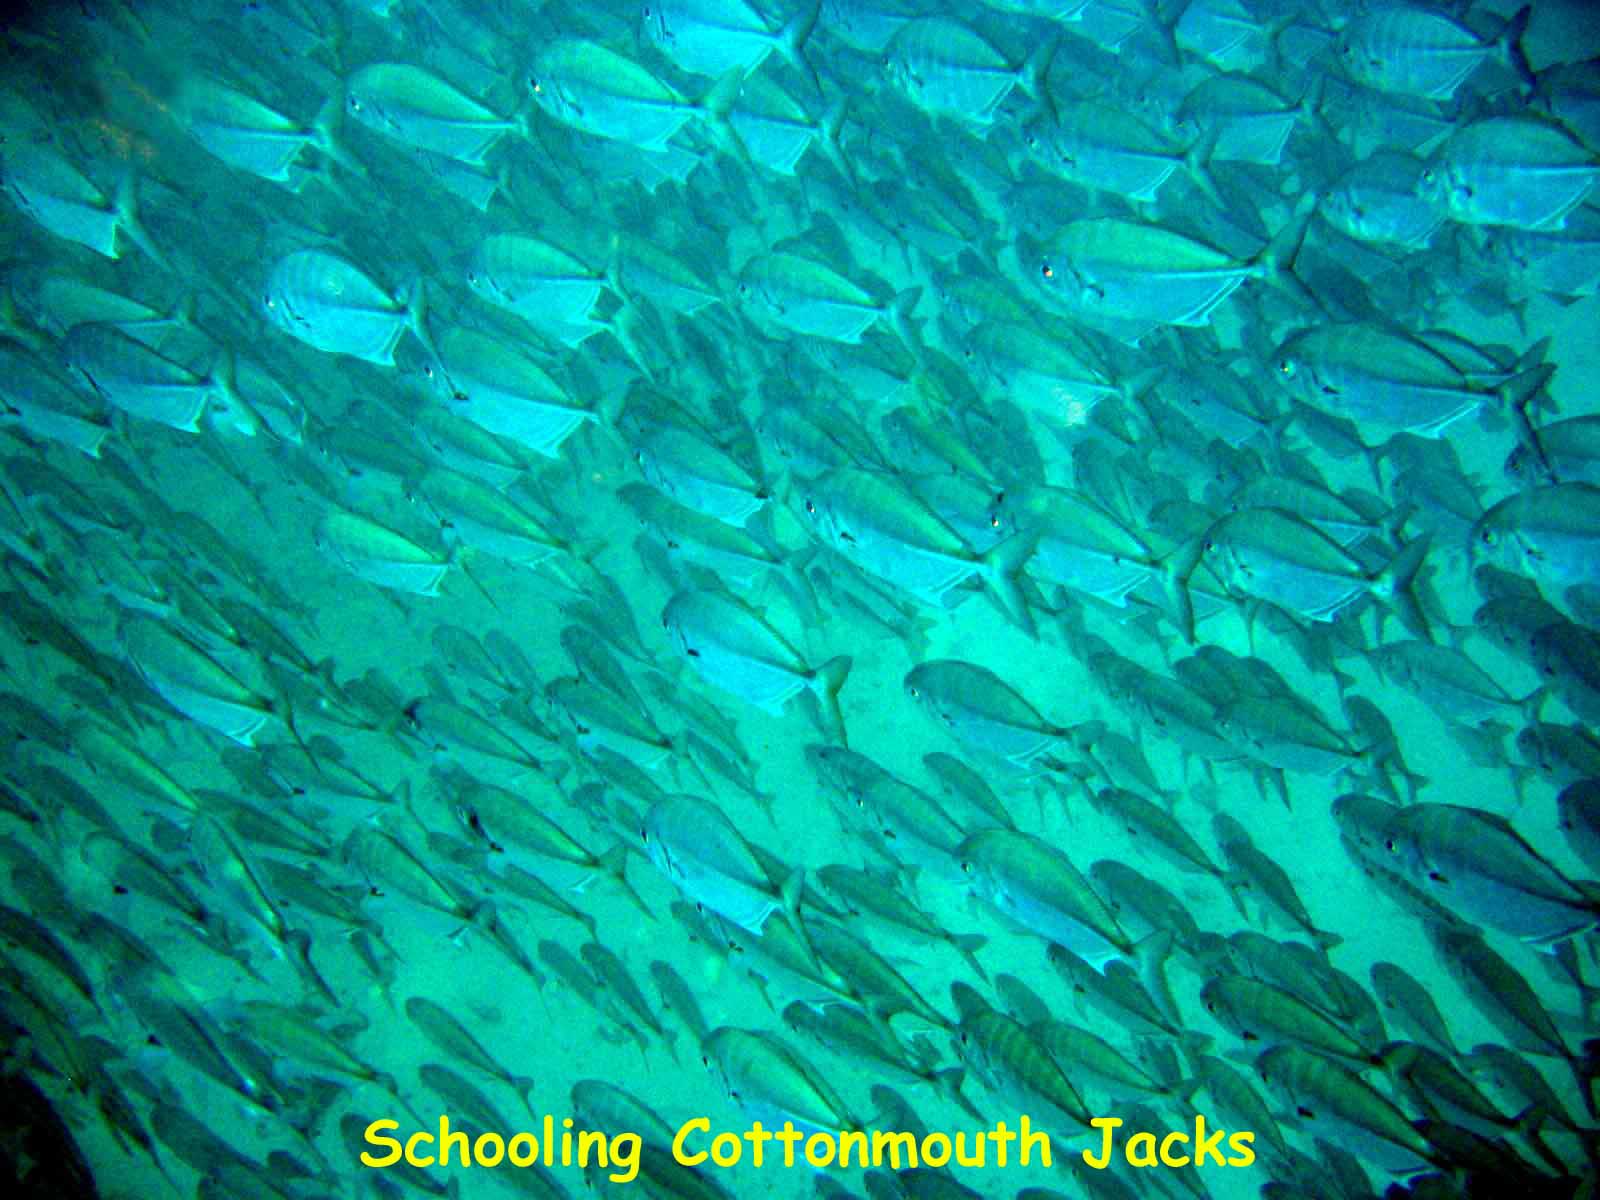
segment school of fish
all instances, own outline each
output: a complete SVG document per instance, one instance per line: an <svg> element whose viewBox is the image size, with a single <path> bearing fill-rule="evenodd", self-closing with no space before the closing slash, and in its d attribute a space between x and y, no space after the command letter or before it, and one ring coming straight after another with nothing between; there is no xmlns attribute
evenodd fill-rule
<svg viewBox="0 0 1600 1200"><path fill-rule="evenodd" d="M66 1118L90 1195L255 1200L436 1196L1172 1197L1572 1196L1600 1171L1600 405L1587 378L1600 284L1600 58L1566 7L1367 0L87 0L31 6L7 25L0 89L0 851L0 1023L8 1079ZM1025 1112L1054 1138L1056 1165L1029 1175L944 1168L729 1173L673 1160L670 1133L691 1116L832 1130L975 1129ZM465 1130L512 1132L545 1112L645 1138L637 1180L559 1169L363 1168L362 1128L376 1115L428 1128L442 1111ZM1256 1138L1249 1169L1087 1169L1096 1115L1159 1132L1196 1116ZM2 1140L19 1180L54 1163L14 1130Z"/></svg>

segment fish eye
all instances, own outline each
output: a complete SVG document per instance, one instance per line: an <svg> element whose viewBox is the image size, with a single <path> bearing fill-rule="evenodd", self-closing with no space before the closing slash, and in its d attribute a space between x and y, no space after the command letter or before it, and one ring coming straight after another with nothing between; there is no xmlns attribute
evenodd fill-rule
<svg viewBox="0 0 1600 1200"><path fill-rule="evenodd" d="M1054 279L1054 274L1053 269L1050 263L1047 261L1041 264L1041 274L1043 279Z"/></svg>
<svg viewBox="0 0 1600 1200"><path fill-rule="evenodd" d="M970 875L974 873L974 866L972 862L968 861L964 861L960 865L964 874Z"/></svg>
<svg viewBox="0 0 1600 1200"><path fill-rule="evenodd" d="M543 95L543 89L540 81L536 78L530 78L529 83L530 90L536 95Z"/></svg>
<svg viewBox="0 0 1600 1200"><path fill-rule="evenodd" d="M911 699L917 699L921 696L919 690L914 686L909 686L908 684L907 691Z"/></svg>
<svg viewBox="0 0 1600 1200"><path fill-rule="evenodd" d="M351 112L359 114L364 107L358 97L354 96L349 96L349 107Z"/></svg>
<svg viewBox="0 0 1600 1200"><path fill-rule="evenodd" d="M1296 367L1294 361L1285 357L1279 361L1277 368L1280 376L1286 379L1293 378L1296 372Z"/></svg>
<svg viewBox="0 0 1600 1200"><path fill-rule="evenodd" d="M805 508L808 515L816 516L817 511L814 501L808 498L805 502Z"/></svg>

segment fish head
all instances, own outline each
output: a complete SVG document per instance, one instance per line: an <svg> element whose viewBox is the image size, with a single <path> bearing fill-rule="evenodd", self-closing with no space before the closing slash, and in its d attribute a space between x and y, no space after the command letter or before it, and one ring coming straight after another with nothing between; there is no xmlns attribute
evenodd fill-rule
<svg viewBox="0 0 1600 1200"><path fill-rule="evenodd" d="M1428 164L1417 178L1416 196L1437 210L1459 218L1464 217L1471 213L1474 190L1448 161L1436 159Z"/></svg>
<svg viewBox="0 0 1600 1200"><path fill-rule="evenodd" d="M1554 481L1554 475L1548 466L1541 461L1541 455L1526 446L1518 446L1509 453L1502 468L1507 478L1529 486Z"/></svg>
<svg viewBox="0 0 1600 1200"><path fill-rule="evenodd" d="M903 49L892 44L881 61L881 69L886 78L893 84L915 100L921 97L925 88L925 82L916 69L910 55Z"/></svg>
<svg viewBox="0 0 1600 1200"><path fill-rule="evenodd" d="M1068 308L1094 308L1105 300L1104 290L1072 268L1066 261L1045 252L1040 255L1034 269L1037 286L1051 294L1059 295Z"/></svg>
<svg viewBox="0 0 1600 1200"><path fill-rule="evenodd" d="M1319 208L1324 218L1337 227L1356 236L1371 237L1371 232L1368 226L1366 209L1360 202L1356 193L1351 188L1335 187L1319 197Z"/></svg>
<svg viewBox="0 0 1600 1200"><path fill-rule="evenodd" d="M676 40L672 29L669 15L664 11L665 5L659 0L648 0L641 6L638 32L638 38L641 43L647 42L660 48L669 54Z"/></svg>
<svg viewBox="0 0 1600 1200"><path fill-rule="evenodd" d="M1343 69L1350 78L1380 91L1384 89L1389 77L1391 65L1384 54L1376 52L1366 45L1361 35L1361 25L1347 26L1335 41L1333 53Z"/></svg>
<svg viewBox="0 0 1600 1200"><path fill-rule="evenodd" d="M1365 861L1388 865L1388 860L1397 853L1400 843L1391 827L1397 809L1384 800L1351 792L1336 798L1330 810L1347 848L1354 856Z"/></svg>

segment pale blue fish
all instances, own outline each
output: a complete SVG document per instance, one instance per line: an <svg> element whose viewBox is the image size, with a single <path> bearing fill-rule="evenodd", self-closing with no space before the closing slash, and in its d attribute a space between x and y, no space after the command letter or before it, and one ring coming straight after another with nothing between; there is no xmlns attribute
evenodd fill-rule
<svg viewBox="0 0 1600 1200"><path fill-rule="evenodd" d="M954 590L970 579L981 578L1005 611L1026 628L1030 618L1017 579L1033 548L1034 537L1018 533L981 554L894 476L852 468L840 468L814 481L803 503L828 544L869 573L933 606L946 606Z"/></svg>
<svg viewBox="0 0 1600 1200"><path fill-rule="evenodd" d="M333 511L316 526L314 537L318 549L333 562L351 573L381 587L430 597L439 595L439 586L452 564L451 559L442 553L420 546L395 530L353 513Z"/></svg>
<svg viewBox="0 0 1600 1200"><path fill-rule="evenodd" d="M1513 68L1531 90L1534 78L1520 47L1533 7L1526 4L1504 24L1493 38L1484 39L1444 11L1400 2L1359 14L1342 27L1334 48L1339 61L1352 79L1383 92L1448 102L1462 84L1486 61L1497 60Z"/></svg>
<svg viewBox="0 0 1600 1200"><path fill-rule="evenodd" d="M673 423L646 421L641 432L632 438L634 457L646 479L664 494L696 512L740 528L770 502L770 491L740 462L705 435Z"/></svg>
<svg viewBox="0 0 1600 1200"><path fill-rule="evenodd" d="M706 121L715 129L723 124L743 77L743 70L729 71L703 98L694 102L626 56L588 39L561 37L546 42L536 51L530 84L537 103L556 120L588 134L659 153L690 121Z"/></svg>
<svg viewBox="0 0 1600 1200"><path fill-rule="evenodd" d="M426 326L424 293L420 280L413 283L403 299L391 294L345 258L325 250L309 249L289 253L271 267L263 299L268 319L297 340L322 351L347 355L382 366L393 366L395 348L409 329L436 359Z"/></svg>
<svg viewBox="0 0 1600 1200"><path fill-rule="evenodd" d="M108 259L120 258L119 232L163 267L167 262L138 221L136 179L131 171L124 171L113 195L108 195L73 163L51 145L23 141L8 143L0 157L0 183L16 206L26 215L52 234L88 247Z"/></svg>
<svg viewBox="0 0 1600 1200"><path fill-rule="evenodd" d="M1558 588L1583 583L1600 583L1600 486L1584 483L1559 483L1525 490L1508 497L1487 510L1474 526L1469 541L1471 552Z"/></svg>
<svg viewBox="0 0 1600 1200"><path fill-rule="evenodd" d="M224 408L246 407L233 395L231 358L228 350L215 354L210 370L202 374L182 362L169 358L114 324L77 325L61 342L63 356L72 370L83 377L99 397L130 414L186 432L197 433L210 401Z"/></svg>
<svg viewBox="0 0 1600 1200"><path fill-rule="evenodd" d="M1328 535L1292 514L1269 508L1246 508L1220 518L1204 533L1202 559L1231 592L1260 599L1315 620L1332 621L1353 602L1370 594L1395 608L1408 628L1418 636L1426 636L1426 623L1410 589L1427 553L1428 538L1412 540L1381 570L1374 572Z"/></svg>
<svg viewBox="0 0 1600 1200"><path fill-rule="evenodd" d="M1274 373L1278 381L1306 403L1331 414L1425 437L1439 437L1453 424L1489 406L1504 411L1520 408L1548 381L1553 369L1532 353L1512 368L1489 377L1462 368L1441 350L1417 337L1371 323L1325 323L1304 329L1287 338L1274 353Z"/></svg>
<svg viewBox="0 0 1600 1200"><path fill-rule="evenodd" d="M1401 150L1385 149L1356 161L1320 196L1318 212L1341 232L1364 242L1410 250L1424 250L1446 219L1446 213L1419 194L1422 177L1428 166L1423 159Z"/></svg>
<svg viewBox="0 0 1600 1200"><path fill-rule="evenodd" d="M522 129L519 120L503 118L428 70L407 63L373 63L354 72L345 83L345 107L350 116L363 125L401 144L469 164L480 164L505 134Z"/></svg>
<svg viewBox="0 0 1600 1200"><path fill-rule="evenodd" d="M1600 155L1581 143L1557 123L1531 116L1488 117L1459 127L1431 156L1418 184L1418 193L1456 222L1473 225L1505 226L1534 231L1561 230L1570 214L1593 194L1600 181Z"/></svg>
<svg viewBox="0 0 1600 1200"><path fill-rule="evenodd" d="M1059 768L1061 756L1088 748L1098 728L1093 722L1070 727L1056 726L1005 681L986 668L960 660L944 659L922 662L910 670L903 680L906 693L961 742L974 750L998 757L1024 769L1043 757L1045 763Z"/></svg>
<svg viewBox="0 0 1600 1200"><path fill-rule="evenodd" d="M334 142L331 126L337 111L337 99L330 100L308 125L294 120L245 92L207 76L197 75L184 79L174 100L173 113L188 133L214 157L232 167L263 179L296 187L303 182L309 170L302 160L303 152L310 146L348 167L357 166Z"/></svg>
<svg viewBox="0 0 1600 1200"><path fill-rule="evenodd" d="M0 343L0 427L19 429L29 434L70 447L93 458L99 458L102 446L112 431L103 404L85 398L44 362L20 346L9 343Z"/></svg>
<svg viewBox="0 0 1600 1200"><path fill-rule="evenodd" d="M1198 161L1186 159L1185 151L1125 109L1101 100L1088 100L1058 106L1055 121L1036 117L1024 130L1024 143L1041 166L1066 180L1142 203L1153 203L1163 185L1179 170Z"/></svg>
<svg viewBox="0 0 1600 1200"><path fill-rule="evenodd" d="M991 124L997 110L1016 86L1038 97L1056 45L1055 38L1038 38L1027 58L1017 62L968 25L950 15L920 17L897 30L888 46L885 63L890 79L927 113L954 117L981 126Z"/></svg>
<svg viewBox="0 0 1600 1200"><path fill-rule="evenodd" d="M1600 899L1564 875L1526 842L1503 816L1468 806L1430 803L1412 805L1384 814L1383 843L1390 855L1389 864L1423 890L1468 919L1545 947L1593 928L1600 917Z"/></svg>
<svg viewBox="0 0 1600 1200"><path fill-rule="evenodd" d="M827 730L843 742L844 727L837 694L847 678L852 659L841 655L812 668L784 637L751 608L723 592L701 589L681 591L668 600L661 620L695 671L709 682L776 716L793 696L807 691L815 697Z"/></svg>
<svg viewBox="0 0 1600 1200"><path fill-rule="evenodd" d="M524 446L547 458L559 458L564 442L586 423L598 421L598 414L582 406L535 360L510 343L466 327L452 326L438 340L441 370L434 379L451 410L492 433Z"/></svg>
<svg viewBox="0 0 1600 1200"><path fill-rule="evenodd" d="M1108 961L1134 956L1134 944L1109 907L1060 849L1041 838L1011 830L991 829L972 834L956 851L974 894L998 911L1011 925L1061 945L1101 970Z"/></svg>
<svg viewBox="0 0 1600 1200"><path fill-rule="evenodd" d="M118 635L127 655L149 685L179 712L245 746L253 746L255 739L269 723L279 719L273 699L245 682L187 635L163 621L146 616L133 616L124 623Z"/></svg>
<svg viewBox="0 0 1600 1200"><path fill-rule="evenodd" d="M468 287L477 296L528 321L534 327L573 346L605 327L589 315L605 289L605 276L559 246L530 235L509 233L491 235L480 241L468 259L465 275Z"/></svg>
<svg viewBox="0 0 1600 1200"><path fill-rule="evenodd" d="M1069 222L1040 245L1025 237L1019 246L1020 268L1039 294L1068 314L1136 334L1158 325L1201 326L1209 324L1215 309L1248 279L1266 280L1300 292L1290 268L1315 201L1308 192L1286 226L1255 255L1242 259L1197 238L1158 225L1115 217L1091 217Z"/></svg>
<svg viewBox="0 0 1600 1200"><path fill-rule="evenodd" d="M798 907L805 882L805 871L796 869L781 881L773 879L732 821L712 801L682 793L658 800L644 815L640 831L648 857L684 895L758 937L769 919L776 913L798 926Z"/></svg>
<svg viewBox="0 0 1600 1200"><path fill-rule="evenodd" d="M920 288L906 288L886 304L814 256L801 253L778 251L751 258L739 275L739 297L761 318L782 330L854 344L879 320L885 320L907 345L915 345L906 329L906 320L922 294Z"/></svg>
<svg viewBox="0 0 1600 1200"><path fill-rule="evenodd" d="M780 175L794 176L804 155L814 143L845 178L850 178L850 167L838 144L840 129L846 114L845 97L841 97L819 116L813 116L809 109L769 76L757 73L745 81L727 119L754 162Z"/></svg>
<svg viewBox="0 0 1600 1200"><path fill-rule="evenodd" d="M821 0L802 0L784 5L794 12L776 26L762 10L745 0L644 0L641 10L641 26L644 37L678 68L691 73L718 78L735 69L749 75L756 71L774 51L803 73L812 74L802 50L818 21Z"/></svg>

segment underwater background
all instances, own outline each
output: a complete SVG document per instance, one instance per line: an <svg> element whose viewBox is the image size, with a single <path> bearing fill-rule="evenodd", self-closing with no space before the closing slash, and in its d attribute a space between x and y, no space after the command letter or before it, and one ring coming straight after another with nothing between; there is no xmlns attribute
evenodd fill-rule
<svg viewBox="0 0 1600 1200"><path fill-rule="evenodd" d="M856 0L82 2L10 10L0 80L0 545L3 1155L27 1195L169 1196L1182 1196L1571 1195L1594 1171L1600 763L1600 413L1595 401L1600 257L1600 20L1588 5ZM680 1125L975 1132L1027 1115L1053 1136L1054 1167L687 1168L668 1152ZM363 1167L369 1121L434 1132L441 1114L474 1135L561 1126L640 1134L646 1150L630 1182L593 1167ZM1250 1166L1086 1168L1099 1115L1158 1133L1193 1125L1254 1132Z"/></svg>

